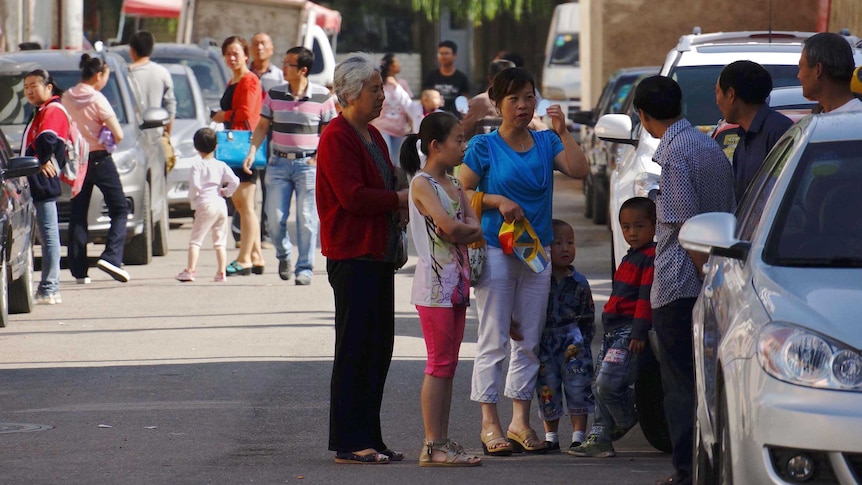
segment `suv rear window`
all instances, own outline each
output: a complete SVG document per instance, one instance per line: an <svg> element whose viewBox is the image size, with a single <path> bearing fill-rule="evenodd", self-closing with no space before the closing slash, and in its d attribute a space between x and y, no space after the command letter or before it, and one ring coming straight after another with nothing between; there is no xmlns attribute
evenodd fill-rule
<svg viewBox="0 0 862 485"><path fill-rule="evenodd" d="M579 36L576 32L571 34L557 34L551 54L549 64L552 65L572 65L577 66L580 64L579 49Z"/></svg>
<svg viewBox="0 0 862 485"><path fill-rule="evenodd" d="M166 64L181 64L190 67L194 73L202 92L204 98L217 99L223 95L226 87L219 71L220 68L214 59L208 58L194 58L186 59L166 56L154 55L151 59L157 63Z"/></svg>
<svg viewBox="0 0 862 485"><path fill-rule="evenodd" d="M683 116L696 126L713 126L723 117L716 104L714 87L724 66L700 66L678 67L672 73L671 77L679 83L683 93ZM773 78L773 88L800 85L797 77L798 67L794 65L764 65Z"/></svg>

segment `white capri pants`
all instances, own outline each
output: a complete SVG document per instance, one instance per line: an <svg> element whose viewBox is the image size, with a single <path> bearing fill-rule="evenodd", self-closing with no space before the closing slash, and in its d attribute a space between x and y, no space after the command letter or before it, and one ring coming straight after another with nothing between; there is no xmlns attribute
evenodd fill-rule
<svg viewBox="0 0 862 485"><path fill-rule="evenodd" d="M227 208L225 199L220 199L209 203L201 204L195 209L194 220L191 234L190 245L201 246L207 232L211 230L212 234L213 248L225 247L227 238L227 231L228 227L227 216Z"/></svg>
<svg viewBox="0 0 862 485"><path fill-rule="evenodd" d="M538 349L545 321L551 281L551 264L541 273L535 273L513 255L506 255L501 249L488 246L484 270L475 289L479 321L478 328L478 346L473 368L471 400L485 403L497 403L500 398L499 386L506 353L511 345L510 359L504 394L508 398L530 401L535 395L535 385L539 368ZM520 323L520 332L524 337L522 341L513 341L508 337L512 319Z"/></svg>

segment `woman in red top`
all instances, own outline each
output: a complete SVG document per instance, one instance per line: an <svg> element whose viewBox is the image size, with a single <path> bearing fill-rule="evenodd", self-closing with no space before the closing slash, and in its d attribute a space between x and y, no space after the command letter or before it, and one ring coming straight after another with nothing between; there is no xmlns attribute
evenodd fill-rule
<svg viewBox="0 0 862 485"><path fill-rule="evenodd" d="M227 129L253 131L259 122L262 103L262 89L259 79L248 67L248 46L246 40L237 36L230 36L222 43L222 51L225 63L234 75L221 100L221 110L214 113L211 120L224 124ZM240 252L236 259L227 266L227 276L257 274L263 274L264 262L261 250L260 225L254 206L257 172L234 168L234 173L240 178L240 185L231 199L240 217Z"/></svg>
<svg viewBox="0 0 862 485"><path fill-rule="evenodd" d="M374 62L366 56L356 55L336 65L334 76L334 90L343 112L330 123L321 135L317 160L316 195L323 255L327 258L327 270L335 298L335 319L336 343L331 386L329 449L336 452L336 463L385 463L402 460L403 454L390 450L383 442L380 424L380 412L384 388L394 346L394 277L398 232L406 225L407 189L396 191L396 179L386 143L378 130L369 123L380 115L384 97L383 82Z"/></svg>

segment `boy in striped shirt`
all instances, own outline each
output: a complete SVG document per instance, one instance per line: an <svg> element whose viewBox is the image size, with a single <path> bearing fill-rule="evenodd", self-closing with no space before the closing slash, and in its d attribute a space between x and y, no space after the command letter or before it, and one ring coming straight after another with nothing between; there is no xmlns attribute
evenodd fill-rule
<svg viewBox="0 0 862 485"><path fill-rule="evenodd" d="M591 457L615 457L612 441L620 438L636 424L634 391L632 387L638 376L640 360L643 354L652 320L650 293L654 274L656 214L655 204L649 198L635 197L624 202L620 210L619 219L625 240L631 247L614 274L611 296L605 306L602 319L604 332L600 354L596 368L595 397L595 420L587 441L568 452L574 456Z"/></svg>

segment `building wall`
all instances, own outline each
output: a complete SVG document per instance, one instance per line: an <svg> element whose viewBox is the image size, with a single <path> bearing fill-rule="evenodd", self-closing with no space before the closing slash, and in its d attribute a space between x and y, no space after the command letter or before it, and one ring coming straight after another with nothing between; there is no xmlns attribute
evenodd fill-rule
<svg viewBox="0 0 862 485"><path fill-rule="evenodd" d="M844 28L848 28L852 34L858 37L862 37L862 3L858 0L831 0L831 9L829 15L829 30L834 32Z"/></svg>
<svg viewBox="0 0 862 485"><path fill-rule="evenodd" d="M592 25L600 25L602 30L586 34L591 36L589 75L583 90L583 105L588 107L595 103L603 85L610 73L619 68L662 64L667 53L677 42L680 36L692 32L693 27L700 26L704 33L721 31L766 30L770 23L769 0L760 0L741 2L730 2L719 0L689 0L682 2L675 0L581 0L590 16L585 29ZM811 31L816 30L818 0L772 0L772 30ZM859 0L833 0L833 17L839 3L844 8L862 11Z"/></svg>

